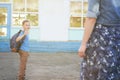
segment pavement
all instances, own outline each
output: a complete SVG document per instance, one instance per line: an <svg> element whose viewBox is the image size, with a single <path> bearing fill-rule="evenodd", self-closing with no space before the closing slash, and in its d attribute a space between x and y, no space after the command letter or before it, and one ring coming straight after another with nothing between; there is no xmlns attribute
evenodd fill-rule
<svg viewBox="0 0 120 80"><path fill-rule="evenodd" d="M30 54L27 65L26 74L26 80L81 80L79 79L80 71L80 64L81 60L77 54L78 53L64 53L60 52L62 53L30 53ZM17 53L13 53L9 52L11 53L0 53L0 80L18 80L16 79L18 75L19 65L19 55Z"/></svg>

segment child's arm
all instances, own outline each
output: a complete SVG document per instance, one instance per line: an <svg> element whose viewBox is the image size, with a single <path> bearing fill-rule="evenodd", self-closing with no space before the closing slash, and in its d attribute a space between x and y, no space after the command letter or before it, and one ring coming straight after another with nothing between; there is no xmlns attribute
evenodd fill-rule
<svg viewBox="0 0 120 80"><path fill-rule="evenodd" d="M23 35L19 35L21 36L17 37L16 42L18 42L25 37L28 33L28 31L25 31Z"/></svg>

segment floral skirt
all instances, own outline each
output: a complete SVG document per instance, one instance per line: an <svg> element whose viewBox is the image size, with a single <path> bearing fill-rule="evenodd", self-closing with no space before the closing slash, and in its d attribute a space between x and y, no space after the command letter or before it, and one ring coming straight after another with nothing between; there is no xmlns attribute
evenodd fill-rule
<svg viewBox="0 0 120 80"><path fill-rule="evenodd" d="M99 24L97 24L94 29L91 35L91 36L88 41L86 50L85 52L86 56L83 60L81 64L80 79L81 80L120 80L120 26L107 26Z"/></svg>

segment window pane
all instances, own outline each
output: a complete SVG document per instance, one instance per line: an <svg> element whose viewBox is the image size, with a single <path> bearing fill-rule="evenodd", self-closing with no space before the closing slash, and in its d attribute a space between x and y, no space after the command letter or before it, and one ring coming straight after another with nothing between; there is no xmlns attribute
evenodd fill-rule
<svg viewBox="0 0 120 80"><path fill-rule="evenodd" d="M88 10L88 2L86 0L83 4L83 23L86 23L85 22L86 14ZM84 28L84 24L83 25Z"/></svg>
<svg viewBox="0 0 120 80"><path fill-rule="evenodd" d="M16 12L14 11L19 12L24 12L25 10L25 0L13 0L13 11Z"/></svg>
<svg viewBox="0 0 120 80"><path fill-rule="evenodd" d="M3 26L7 25L7 9L5 8L0 8L0 26Z"/></svg>
<svg viewBox="0 0 120 80"><path fill-rule="evenodd" d="M22 26L22 22L25 18L25 14L19 14L15 13L17 14L13 14L13 26Z"/></svg>
<svg viewBox="0 0 120 80"><path fill-rule="evenodd" d="M3 36L7 36L7 29L5 28L0 28L0 37Z"/></svg>
<svg viewBox="0 0 120 80"><path fill-rule="evenodd" d="M70 22L70 26L73 27L80 27L82 25L81 22L81 17L71 17Z"/></svg>
<svg viewBox="0 0 120 80"><path fill-rule="evenodd" d="M81 13L82 15L82 2L78 1L71 1L70 8L70 15L71 13L70 22L70 27L81 27L82 26L81 21L82 23Z"/></svg>
<svg viewBox="0 0 120 80"><path fill-rule="evenodd" d="M0 2L9 2L9 0L0 0Z"/></svg>
<svg viewBox="0 0 120 80"><path fill-rule="evenodd" d="M38 12L38 10L39 0L27 0L27 12Z"/></svg>
<svg viewBox="0 0 120 80"><path fill-rule="evenodd" d="M72 16L80 16L80 15L82 12L82 2L77 2L79 1L75 2L77 1L71 1L70 7L70 11Z"/></svg>
<svg viewBox="0 0 120 80"><path fill-rule="evenodd" d="M83 12L84 16L85 16L87 12L88 8L88 2L84 2L83 7L84 5L84 12L83 10L84 14Z"/></svg>
<svg viewBox="0 0 120 80"><path fill-rule="evenodd" d="M26 18L29 20L30 20L32 26L38 26L38 14L27 14Z"/></svg>

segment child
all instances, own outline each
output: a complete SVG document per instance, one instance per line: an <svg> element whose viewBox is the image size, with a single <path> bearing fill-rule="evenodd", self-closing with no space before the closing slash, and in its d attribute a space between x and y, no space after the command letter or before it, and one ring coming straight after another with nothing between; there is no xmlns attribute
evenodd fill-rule
<svg viewBox="0 0 120 80"><path fill-rule="evenodd" d="M28 37L30 26L30 22L27 20L25 20L22 22L23 30L20 34L16 40L17 42L24 38L24 39L19 51L20 59L20 63L19 74L19 78L17 79L21 80L24 80L25 76L25 73L26 65L29 54L28 51L29 53L29 37Z"/></svg>

